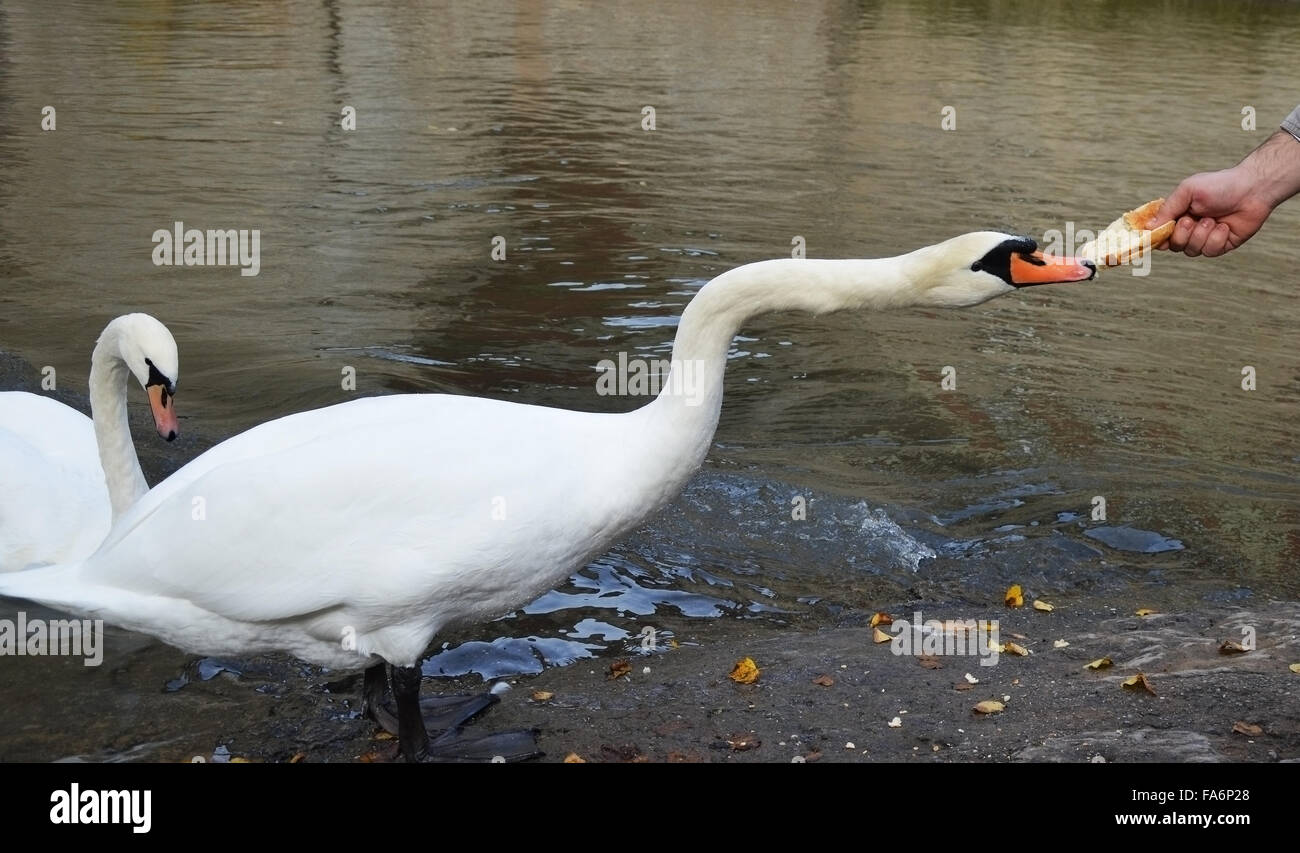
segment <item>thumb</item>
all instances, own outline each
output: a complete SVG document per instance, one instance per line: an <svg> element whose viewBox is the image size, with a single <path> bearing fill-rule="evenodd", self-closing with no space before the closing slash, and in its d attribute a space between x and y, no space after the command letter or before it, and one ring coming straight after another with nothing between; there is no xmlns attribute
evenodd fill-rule
<svg viewBox="0 0 1300 853"><path fill-rule="evenodd" d="M1187 213L1192 200L1193 192L1190 178L1183 180L1163 202L1152 223L1151 228L1154 229Z"/></svg>

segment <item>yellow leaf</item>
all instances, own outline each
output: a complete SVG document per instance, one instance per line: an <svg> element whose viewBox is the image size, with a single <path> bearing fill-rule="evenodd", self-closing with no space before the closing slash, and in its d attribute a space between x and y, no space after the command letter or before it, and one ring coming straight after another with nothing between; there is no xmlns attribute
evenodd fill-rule
<svg viewBox="0 0 1300 853"><path fill-rule="evenodd" d="M631 671L631 666L629 662L625 660L619 660L610 665L607 676L607 680L614 680L629 675Z"/></svg>
<svg viewBox="0 0 1300 853"><path fill-rule="evenodd" d="M869 627L875 628L878 625L884 624L885 625L892 624L893 620L889 614L882 612L876 612L871 618Z"/></svg>
<svg viewBox="0 0 1300 853"><path fill-rule="evenodd" d="M1086 669L1098 670L1108 668L1113 665L1112 659L1108 657L1104 657L1093 661L1085 665Z"/></svg>
<svg viewBox="0 0 1300 853"><path fill-rule="evenodd" d="M1126 679L1122 683L1122 687L1136 690L1139 689L1144 690L1152 695L1157 695L1147 678L1143 673L1139 672L1137 674Z"/></svg>
<svg viewBox="0 0 1300 853"><path fill-rule="evenodd" d="M1250 651L1240 643L1232 640L1225 640L1220 646L1218 651L1222 654L1238 654Z"/></svg>
<svg viewBox="0 0 1300 853"><path fill-rule="evenodd" d="M1010 641L1009 643L1003 644L1002 651L1019 656L1028 656L1029 652L1026 648Z"/></svg>
<svg viewBox="0 0 1300 853"><path fill-rule="evenodd" d="M1300 674L1300 663L1290 664L1288 668L1292 673Z"/></svg>
<svg viewBox="0 0 1300 853"><path fill-rule="evenodd" d="M229 763L251 763L249 759L242 757L232 757Z"/></svg>
<svg viewBox="0 0 1300 853"><path fill-rule="evenodd" d="M571 752L564 758L563 763L587 763L583 758L576 753Z"/></svg>
<svg viewBox="0 0 1300 853"><path fill-rule="evenodd" d="M891 642L892 638L891 635L883 631L878 627L873 630L873 642L877 644Z"/></svg>
<svg viewBox="0 0 1300 853"><path fill-rule="evenodd" d="M985 700L976 704L973 709L975 713L984 714L990 714L1002 712L1005 706L1002 702L994 700Z"/></svg>
<svg viewBox="0 0 1300 853"><path fill-rule="evenodd" d="M1032 606L1035 610L1043 612L1051 612L1055 609L1054 605L1040 600L1036 599L1032 602Z"/></svg>
<svg viewBox="0 0 1300 853"><path fill-rule="evenodd" d="M1024 601L1023 590L1019 584L1015 584L1008 589L1005 595L1005 604L1009 607L1017 608L1023 606Z"/></svg>
<svg viewBox="0 0 1300 853"><path fill-rule="evenodd" d="M1158 613L1155 610L1147 608L1141 608L1136 611L1136 615L1140 617L1144 617Z"/></svg>
<svg viewBox="0 0 1300 853"><path fill-rule="evenodd" d="M531 694L533 701L544 702L549 701L554 697L554 693L549 691L535 690Z"/></svg>
<svg viewBox="0 0 1300 853"><path fill-rule="evenodd" d="M734 682L745 684L750 684L757 680L761 672L754 661L750 657L745 657L736 663L729 676Z"/></svg>
<svg viewBox="0 0 1300 853"><path fill-rule="evenodd" d="M289 763L300 763L306 758L306 754L301 752L296 753L289 759Z"/></svg>

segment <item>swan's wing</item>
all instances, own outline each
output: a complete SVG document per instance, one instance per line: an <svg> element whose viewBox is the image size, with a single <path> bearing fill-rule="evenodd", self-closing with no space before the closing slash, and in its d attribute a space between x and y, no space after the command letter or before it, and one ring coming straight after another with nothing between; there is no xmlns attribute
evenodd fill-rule
<svg viewBox="0 0 1300 853"><path fill-rule="evenodd" d="M494 596L491 567L570 558L563 536L543 537L538 527L554 516L555 496L578 495L593 463L578 462L591 447L592 415L473 398L436 395L401 395L357 401L269 422L213 448L156 487L120 519L106 543L81 569L86 582L185 600L226 618L255 621L299 618L345 604L351 608L428 609L430 594ZM574 448L575 464L555 466L565 447ZM516 582L507 572L498 582L503 587Z"/></svg>
<svg viewBox="0 0 1300 853"><path fill-rule="evenodd" d="M0 392L0 429L12 437L17 436L36 452L67 467L77 468L92 474L101 470L91 419L80 412L51 398L30 392Z"/></svg>
<svg viewBox="0 0 1300 853"><path fill-rule="evenodd" d="M102 541L109 529L111 509L90 418L50 398L24 392L0 392L0 571L13 571L33 565L85 558Z"/></svg>

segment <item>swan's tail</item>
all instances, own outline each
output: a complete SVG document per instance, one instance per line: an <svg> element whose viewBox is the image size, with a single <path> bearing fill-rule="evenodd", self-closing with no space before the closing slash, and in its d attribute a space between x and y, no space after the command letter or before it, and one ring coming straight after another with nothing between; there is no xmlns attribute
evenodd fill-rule
<svg viewBox="0 0 1300 853"><path fill-rule="evenodd" d="M76 579L81 563L67 563L50 565L14 572L0 573L0 597L26 600L59 609L70 610L82 609L76 593L78 586Z"/></svg>

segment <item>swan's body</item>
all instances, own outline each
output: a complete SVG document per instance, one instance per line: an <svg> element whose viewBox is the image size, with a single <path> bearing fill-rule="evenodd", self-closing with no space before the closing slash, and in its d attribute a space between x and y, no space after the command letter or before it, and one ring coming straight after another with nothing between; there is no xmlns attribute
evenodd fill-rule
<svg viewBox="0 0 1300 853"><path fill-rule="evenodd" d="M0 570L17 570L31 565L82 559L93 552L108 533L112 515L92 422L87 416L48 397L22 392L0 392L0 469L4 470L0 504Z"/></svg>
<svg viewBox="0 0 1300 853"><path fill-rule="evenodd" d="M770 311L973 305L1014 289L1013 273L1034 249L1030 240L980 232L893 259L862 261L777 260L748 265L723 274L703 288L682 314L672 363L694 362L697 383L691 394L673 393L671 385L650 404L626 414L594 414L462 396L402 395L359 400L269 421L214 447L149 492L120 518L100 550L82 562L0 577L0 594L28 598L148 633L193 653L234 655L280 650L331 668L359 668L380 659L398 667L413 668L438 632L453 624L499 617L552 588L676 495L706 456L719 415L727 347L747 317ZM1092 270L1079 265L1042 272L1033 260L1035 283L1090 278Z"/></svg>
<svg viewBox="0 0 1300 853"><path fill-rule="evenodd" d="M148 315L132 313L109 322L93 351L90 384L93 421L74 409L50 398L25 392L0 392L0 527L0 571L14 571L31 566L85 559L98 547L108 533L112 520L148 491L130 435L127 417L127 377L134 373L155 401L156 424L163 437L175 438L175 415L165 404L174 390L178 361L175 342L165 326ZM154 389L159 376L165 376L166 393Z"/></svg>

